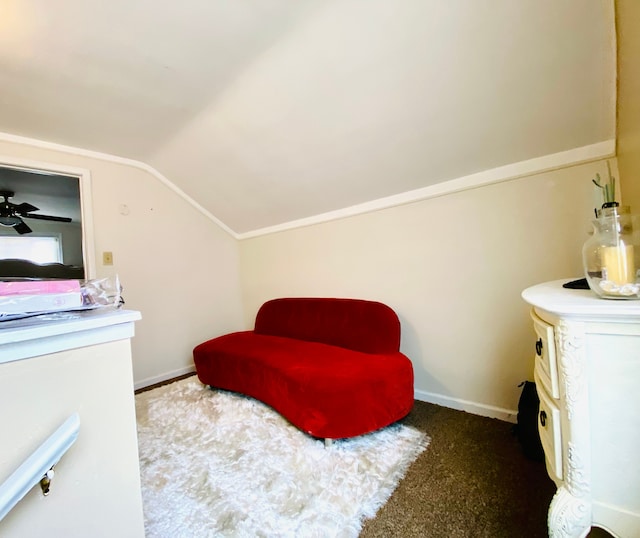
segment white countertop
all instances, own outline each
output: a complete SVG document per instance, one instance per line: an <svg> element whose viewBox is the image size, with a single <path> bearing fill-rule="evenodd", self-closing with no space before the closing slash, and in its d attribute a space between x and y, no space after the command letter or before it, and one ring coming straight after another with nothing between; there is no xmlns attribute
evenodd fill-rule
<svg viewBox="0 0 640 538"><path fill-rule="evenodd" d="M603 316L618 318L633 322L640 320L640 299L603 299L591 290L583 290L562 288L563 284L577 279L568 278L539 284L528 288L522 292L522 296L525 301L533 306L557 315L588 319L594 319Z"/></svg>
<svg viewBox="0 0 640 538"><path fill-rule="evenodd" d="M131 337L134 335L134 322L141 319L141 312L108 307L84 311L55 312L22 319L0 322L0 363L8 362L80 347Z"/></svg>

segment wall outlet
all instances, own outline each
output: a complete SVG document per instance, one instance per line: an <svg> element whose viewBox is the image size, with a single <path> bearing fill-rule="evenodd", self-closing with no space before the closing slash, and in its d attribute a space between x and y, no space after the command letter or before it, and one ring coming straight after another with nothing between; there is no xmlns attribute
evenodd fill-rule
<svg viewBox="0 0 640 538"><path fill-rule="evenodd" d="M103 251L103 265L107 266L108 265L113 265L113 256L112 252L105 251L104 253Z"/></svg>

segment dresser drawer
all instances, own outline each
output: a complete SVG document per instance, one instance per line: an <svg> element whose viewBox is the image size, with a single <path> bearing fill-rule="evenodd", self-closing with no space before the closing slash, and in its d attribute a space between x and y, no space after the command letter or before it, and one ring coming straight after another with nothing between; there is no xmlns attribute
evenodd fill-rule
<svg viewBox="0 0 640 538"><path fill-rule="evenodd" d="M540 377L540 381L545 387L549 394L556 399L560 398L558 383L557 365L555 344L554 331L553 326L540 319L532 310L531 315L536 335L535 350L535 369L539 371Z"/></svg>
<svg viewBox="0 0 640 538"><path fill-rule="evenodd" d="M539 377L540 369L534 370L534 377L540 402L538 417L538 428L542 445L546 456L548 471L550 475L558 480L562 480L563 476L562 461L562 444L560 416L560 411L553 398L550 397Z"/></svg>

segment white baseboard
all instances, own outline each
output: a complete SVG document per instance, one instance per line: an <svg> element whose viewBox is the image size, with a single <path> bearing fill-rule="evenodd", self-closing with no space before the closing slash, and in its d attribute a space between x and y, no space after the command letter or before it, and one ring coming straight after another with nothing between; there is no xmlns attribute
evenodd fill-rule
<svg viewBox="0 0 640 538"><path fill-rule="evenodd" d="M414 399L438 405L452 409L458 410L481 416L493 418L516 424L517 418L517 410L512 410L450 397L421 390L414 390ZM134 383L134 389L136 390L177 377L190 373L195 373L195 366L188 366L176 370L140 380Z"/></svg>
<svg viewBox="0 0 640 538"><path fill-rule="evenodd" d="M152 377L143 379L135 382L134 385L134 390L136 390L177 377L181 376L186 374L195 372L195 368L193 365L185 367L169 372L164 373L157 376Z"/></svg>
<svg viewBox="0 0 640 538"><path fill-rule="evenodd" d="M414 399L426 402L457 410L464 411L473 414L497 419L512 423L516 423L517 417L517 410L512 410L450 397L424 391L420 390L414 390Z"/></svg>

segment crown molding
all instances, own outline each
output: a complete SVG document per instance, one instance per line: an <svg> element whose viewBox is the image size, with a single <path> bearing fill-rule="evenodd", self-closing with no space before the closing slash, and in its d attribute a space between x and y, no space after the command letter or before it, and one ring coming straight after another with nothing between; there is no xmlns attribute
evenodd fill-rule
<svg viewBox="0 0 640 538"><path fill-rule="evenodd" d="M608 158L614 157L616 152L616 141L612 139L594 144L507 165L446 181L418 189L329 212L244 233L237 236L241 240L345 218L438 197L483 186L507 181Z"/></svg>
<svg viewBox="0 0 640 538"><path fill-rule="evenodd" d="M8 133L0 132L0 141L32 146L41 149L56 151L82 157L106 161L113 163L137 168L150 174L222 229L228 234L239 240L239 235L221 221L178 187L160 172L153 167L144 162L111 154L70 146L14 135Z"/></svg>
<svg viewBox="0 0 640 538"><path fill-rule="evenodd" d="M437 197L488 185L507 181L608 158L614 157L616 153L616 140L612 139L573 149L506 165L446 181L418 189L382 198L340 209L243 233L237 233L188 195L152 166L137 160L85 149L0 132L0 140L95 159L107 161L137 168L149 173L222 229L237 240L242 240L332 221Z"/></svg>

